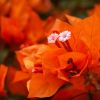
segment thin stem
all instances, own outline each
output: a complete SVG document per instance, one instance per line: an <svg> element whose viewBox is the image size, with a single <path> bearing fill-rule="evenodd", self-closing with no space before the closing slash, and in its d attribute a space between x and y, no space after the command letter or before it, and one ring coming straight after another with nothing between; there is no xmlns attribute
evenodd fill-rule
<svg viewBox="0 0 100 100"><path fill-rule="evenodd" d="M61 48L60 43L59 44L58 39L55 43L58 48Z"/></svg>
<svg viewBox="0 0 100 100"><path fill-rule="evenodd" d="M72 49L69 43L69 41L66 41L65 44L66 44L68 49L70 50L68 51L72 51Z"/></svg>
<svg viewBox="0 0 100 100"><path fill-rule="evenodd" d="M63 46L65 49L65 50L69 51L69 50L65 43L63 42L61 42Z"/></svg>

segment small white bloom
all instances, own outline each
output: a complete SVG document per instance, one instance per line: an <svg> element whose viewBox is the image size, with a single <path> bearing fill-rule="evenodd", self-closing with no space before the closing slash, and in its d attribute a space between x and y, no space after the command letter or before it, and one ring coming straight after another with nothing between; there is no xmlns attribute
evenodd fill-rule
<svg viewBox="0 0 100 100"><path fill-rule="evenodd" d="M55 43L55 42L59 36L57 33L52 33L48 38L48 43Z"/></svg>
<svg viewBox="0 0 100 100"><path fill-rule="evenodd" d="M64 42L70 39L71 37L71 32L69 31L64 31L60 33L59 36L59 41Z"/></svg>

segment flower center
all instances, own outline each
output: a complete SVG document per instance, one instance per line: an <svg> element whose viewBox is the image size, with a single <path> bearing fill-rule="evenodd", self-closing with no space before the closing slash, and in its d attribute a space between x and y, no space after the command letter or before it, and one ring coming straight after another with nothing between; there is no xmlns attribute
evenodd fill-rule
<svg viewBox="0 0 100 100"><path fill-rule="evenodd" d="M60 33L56 31L53 32L48 38L48 43L55 43L59 49L60 48L63 46L67 51L72 51L72 49L68 40L71 38L71 32L67 30L65 31L64 31Z"/></svg>
<svg viewBox="0 0 100 100"><path fill-rule="evenodd" d="M71 59L70 57L67 62L67 64L70 64L72 66L68 69L67 67L65 70L66 74L67 73L69 77L70 78L75 75L79 73L80 71L81 70L77 69L77 67L73 61L72 57Z"/></svg>

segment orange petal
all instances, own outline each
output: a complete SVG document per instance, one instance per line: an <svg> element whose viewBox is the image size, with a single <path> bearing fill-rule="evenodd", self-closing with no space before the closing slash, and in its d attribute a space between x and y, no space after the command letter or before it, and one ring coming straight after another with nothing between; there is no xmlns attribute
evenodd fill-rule
<svg viewBox="0 0 100 100"><path fill-rule="evenodd" d="M16 0L12 0L11 11L11 16L12 18L17 20L18 22L19 20L20 28L23 29L24 28L28 20L30 12L30 8L27 1L26 0L22 0L19 2Z"/></svg>
<svg viewBox="0 0 100 100"><path fill-rule="evenodd" d="M73 26L73 31L75 34L75 35L77 38L78 39L82 40L87 46L89 48L89 52L92 54L92 58L93 62L97 62L97 60L98 60L100 56L99 57L100 53L100 41L99 43L100 39L100 19L98 15L97 14L93 14L93 15L87 18L86 18L78 23L77 26L76 24L74 28ZM97 64L100 65L100 63Z"/></svg>
<svg viewBox="0 0 100 100"><path fill-rule="evenodd" d="M70 88L66 88L60 91L54 96L52 100L88 100L88 94L84 91L83 91L76 89Z"/></svg>
<svg viewBox="0 0 100 100"><path fill-rule="evenodd" d="M56 31L61 32L67 30L71 30L71 25L67 24L67 23L62 21L58 19L56 19L56 20L50 31L51 34L52 31Z"/></svg>
<svg viewBox="0 0 100 100"><path fill-rule="evenodd" d="M87 90L85 82L85 80L84 76L80 75L79 77L72 77L70 81L72 83L72 87L80 90L85 91Z"/></svg>
<svg viewBox="0 0 100 100"><path fill-rule="evenodd" d="M1 2L0 0L0 14L3 15L7 15L10 9L11 5L11 1L2 0Z"/></svg>
<svg viewBox="0 0 100 100"><path fill-rule="evenodd" d="M58 56L64 53L66 51L64 49L60 49L56 48L58 49L52 49L51 47L51 50L46 51L43 55L42 59L42 63L44 68L52 70L57 70L55 69L60 68L59 59L58 61Z"/></svg>
<svg viewBox="0 0 100 100"><path fill-rule="evenodd" d="M24 31L28 40L30 40L34 43L37 43L38 42L40 38L45 37L43 36L44 32L43 27L43 22L40 18L36 13L31 11L30 13L30 17L29 20L24 28ZM33 33L34 33L34 34L33 35Z"/></svg>
<svg viewBox="0 0 100 100"><path fill-rule="evenodd" d="M41 65L41 56L44 51L48 48L50 48L48 46L44 45L32 45L34 46L30 46L22 49L18 51L16 51L16 55L19 62L23 71L30 71L34 68L35 64L39 64L40 63Z"/></svg>
<svg viewBox="0 0 100 100"><path fill-rule="evenodd" d="M73 51L74 51L86 54L89 53L89 49L87 45L81 40L77 39L77 42L76 40L73 46Z"/></svg>
<svg viewBox="0 0 100 100"><path fill-rule="evenodd" d="M90 16L91 15L96 14L100 16L100 10L99 12L100 8L100 4L95 4L94 8L88 12Z"/></svg>
<svg viewBox="0 0 100 100"><path fill-rule="evenodd" d="M52 5L50 0L29 0L29 2L34 9L39 12L45 13L50 11L52 9ZM46 8L46 9L45 10L45 8Z"/></svg>
<svg viewBox="0 0 100 100"><path fill-rule="evenodd" d="M66 14L65 16L70 24L72 25L76 24L82 20L82 19L68 15Z"/></svg>
<svg viewBox="0 0 100 100"><path fill-rule="evenodd" d="M75 35L77 38L78 39L82 40L89 48L93 53L94 50L93 49L97 48L95 49L100 50L100 41L99 43L100 37L100 33L99 35L100 31L100 28L99 30L100 26L100 18L95 14L91 16L87 18L86 18L78 23L79 24L75 25L76 26L72 28L74 28L73 33L74 31Z"/></svg>
<svg viewBox="0 0 100 100"><path fill-rule="evenodd" d="M82 75L83 71L85 71L86 68L88 64L89 60L87 56L85 54L77 52L69 52L64 54L63 54L59 56L59 62L61 67L58 69L58 77L63 80L69 81L70 79L68 73L65 71L68 70L72 67L71 65L67 63L70 58L72 58L74 63L79 71L80 72L76 74L71 77L79 77L81 73Z"/></svg>
<svg viewBox="0 0 100 100"><path fill-rule="evenodd" d="M19 25L17 21L13 19L2 17L1 18L1 35L2 37L7 43L12 44L12 42L16 44L22 43L24 38L24 35L21 31Z"/></svg>
<svg viewBox="0 0 100 100"><path fill-rule="evenodd" d="M26 70L23 60L25 56L19 51L16 51L16 55L17 59L20 64L22 70L25 71L26 71Z"/></svg>
<svg viewBox="0 0 100 100"><path fill-rule="evenodd" d="M26 83L29 78L29 77L28 73L23 73L25 72L18 71L14 68L13 67L9 67L7 77L7 86L9 91L13 94L25 95L26 97L28 95L28 91L26 85Z"/></svg>
<svg viewBox="0 0 100 100"><path fill-rule="evenodd" d="M27 86L29 90L29 95L28 96L29 98L38 97L42 98L45 97L49 97L55 94L57 91L64 83L62 80L57 79L57 77L53 75L48 75L46 79L42 74L40 74L36 73L38 74L33 74L32 77L32 79L28 82Z"/></svg>
<svg viewBox="0 0 100 100"><path fill-rule="evenodd" d="M30 73L26 73L21 71L16 71L13 81L13 83L19 82L25 80L29 79L31 74Z"/></svg>
<svg viewBox="0 0 100 100"><path fill-rule="evenodd" d="M5 94L4 85L5 87L5 80L7 73L8 68L6 66L2 65L0 65L0 94L3 95Z"/></svg>
<svg viewBox="0 0 100 100"><path fill-rule="evenodd" d="M70 65L66 62L71 58L72 58L74 63L81 68L79 68L80 70L83 66L82 67L82 62L83 62L85 58L86 60L86 55L82 53L76 52L70 52L63 54L59 56L60 67L61 65L63 69L64 68ZM85 63L85 62L84 61L84 63Z"/></svg>

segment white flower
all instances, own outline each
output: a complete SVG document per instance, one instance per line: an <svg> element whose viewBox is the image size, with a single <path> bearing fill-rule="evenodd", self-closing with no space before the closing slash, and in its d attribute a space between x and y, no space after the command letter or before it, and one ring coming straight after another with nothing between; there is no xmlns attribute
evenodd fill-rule
<svg viewBox="0 0 100 100"><path fill-rule="evenodd" d="M71 37L71 32L67 30L68 31L64 31L59 34L59 41L64 42L70 39Z"/></svg>
<svg viewBox="0 0 100 100"><path fill-rule="evenodd" d="M57 33L52 33L48 38L48 43L55 43L55 42L59 36Z"/></svg>

